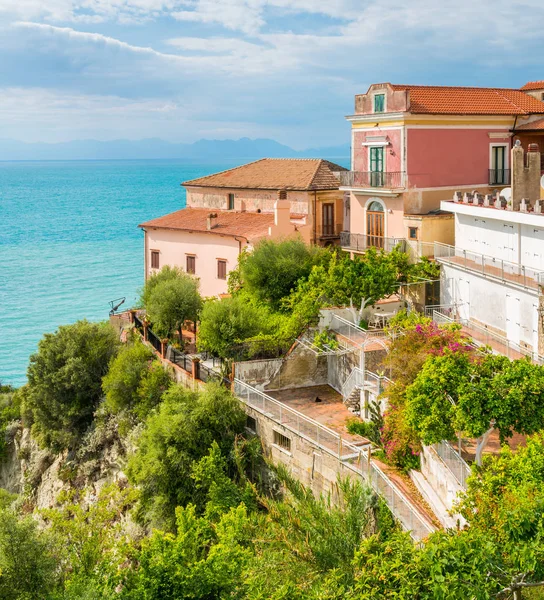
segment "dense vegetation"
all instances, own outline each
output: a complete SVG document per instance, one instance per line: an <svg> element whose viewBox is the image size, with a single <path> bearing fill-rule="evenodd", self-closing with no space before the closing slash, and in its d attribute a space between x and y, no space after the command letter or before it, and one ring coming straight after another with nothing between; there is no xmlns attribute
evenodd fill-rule
<svg viewBox="0 0 544 600"><path fill-rule="evenodd" d="M178 600L277 600L472 599L540 598L544 569L544 435L536 432L524 448L486 457L474 469L456 509L467 521L466 527L435 533L418 545L398 527L383 501L362 484L339 480L333 495L315 496L282 470L268 464L258 439L247 432L245 412L230 392L214 383L193 391L173 382L150 350L135 336L121 347L111 326L83 321L46 335L31 360L27 385L17 391L0 385L0 425L5 453L21 418L42 446L59 453L65 489L51 508L37 510L33 504L31 479L20 499L0 493L0 597L12 600ZM221 356L232 359L242 348L266 348L289 341L316 316L320 307L333 304L364 305L395 292L400 282L435 276L431 264L410 265L404 253L369 252L353 262L341 253L309 249L299 242L267 242L242 259L231 279L232 299L201 303L196 280L174 269L164 269L152 278L142 292L142 302L158 332L177 337L185 320L200 317L201 344ZM440 327L423 317L401 314L390 325L397 333L385 366L394 383L388 390L389 408L370 424L350 423L350 431L373 437L389 462L405 469L417 466L420 445L462 432L483 437L494 426L504 440L515 431L529 433L542 431L543 368L477 351L456 326ZM111 441L123 438L126 455L120 457L126 477L97 489L87 488L83 465L90 454L94 462ZM315 339L317 348L335 343L326 330ZM278 270L273 277L266 276L272 266Z"/></svg>

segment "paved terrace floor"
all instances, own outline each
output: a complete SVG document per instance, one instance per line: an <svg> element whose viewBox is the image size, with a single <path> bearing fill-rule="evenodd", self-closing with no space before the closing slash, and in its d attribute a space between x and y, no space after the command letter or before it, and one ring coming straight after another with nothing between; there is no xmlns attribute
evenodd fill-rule
<svg viewBox="0 0 544 600"><path fill-rule="evenodd" d="M354 416L343 403L342 396L328 385L323 385L276 391L264 392L282 403L339 433L343 439L359 445L369 443L367 439L360 436L347 433L345 422ZM372 457L373 462L387 475L412 503L418 508L420 515L437 528L442 528L432 511L408 476L401 474L395 469ZM321 402L315 402L316 397L320 398Z"/></svg>
<svg viewBox="0 0 544 600"><path fill-rule="evenodd" d="M367 443L367 440L357 435L349 434L346 429L346 421L354 416L345 406L341 395L328 385L321 385L277 391L266 391L265 393L293 409L337 432L347 441L359 444L363 441ZM316 402L316 398L320 398L320 402Z"/></svg>
<svg viewBox="0 0 544 600"><path fill-rule="evenodd" d="M501 268L490 265L482 265L470 259L459 256L443 257L438 259L439 262L448 263L462 267L502 281L508 281L521 286L531 289L538 290L538 281L527 275L508 273Z"/></svg>

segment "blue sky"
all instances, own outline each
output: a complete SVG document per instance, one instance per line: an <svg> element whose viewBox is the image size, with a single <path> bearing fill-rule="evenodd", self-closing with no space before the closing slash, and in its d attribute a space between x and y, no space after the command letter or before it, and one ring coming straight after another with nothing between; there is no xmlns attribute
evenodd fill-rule
<svg viewBox="0 0 544 600"><path fill-rule="evenodd" d="M544 35L544 2L540 0L458 0L454 3L441 0L384 1L380 0L0 0L0 137L31 141L62 141L87 138L102 139L159 137L172 141L190 142L200 138L270 137L299 149L311 146L334 145L350 141L344 116L352 112L354 94L364 92L372 82L387 81L425 84L519 86L529 80L544 79Z"/></svg>

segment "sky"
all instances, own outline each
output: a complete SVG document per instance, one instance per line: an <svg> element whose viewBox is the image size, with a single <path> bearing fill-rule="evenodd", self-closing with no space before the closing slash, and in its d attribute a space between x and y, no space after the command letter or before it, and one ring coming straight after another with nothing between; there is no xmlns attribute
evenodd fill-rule
<svg viewBox="0 0 544 600"><path fill-rule="evenodd" d="M269 137L298 149L349 143L349 128L344 117L352 112L355 93L364 93L372 82L519 87L529 80L544 79L544 35L544 2L540 0L412 0L408 3L396 0L0 0L0 137L20 140L57 142L78 139L138 139L156 137L175 142L191 142L201 138L216 139Z"/></svg>

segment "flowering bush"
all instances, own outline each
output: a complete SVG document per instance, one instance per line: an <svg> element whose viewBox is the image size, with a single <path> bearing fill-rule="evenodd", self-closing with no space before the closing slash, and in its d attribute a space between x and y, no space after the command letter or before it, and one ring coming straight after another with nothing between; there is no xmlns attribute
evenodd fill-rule
<svg viewBox="0 0 544 600"><path fill-rule="evenodd" d="M475 349L470 345L470 341L457 324L442 326L426 319L411 323L409 328L404 330L391 344L390 351L385 361L390 370L394 383L387 389L388 408L384 415L384 423L381 434L385 455L392 464L405 470L418 467L421 444L418 434L410 426L406 417L406 388L413 383L427 358L432 355L441 356L446 352L475 354Z"/></svg>

